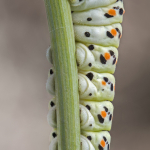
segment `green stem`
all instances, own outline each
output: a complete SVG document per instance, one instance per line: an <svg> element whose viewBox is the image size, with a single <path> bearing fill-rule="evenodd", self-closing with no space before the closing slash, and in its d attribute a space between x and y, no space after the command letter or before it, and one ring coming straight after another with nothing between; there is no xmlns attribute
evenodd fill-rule
<svg viewBox="0 0 150 150"><path fill-rule="evenodd" d="M75 56L75 43L71 13L70 6L68 0L45 0L45 3L50 34L51 40L51 44L52 54L55 72L55 84L56 94L57 120L58 143L58 150L80 150L80 130L79 107L79 102L78 85L78 81L77 68Z"/></svg>

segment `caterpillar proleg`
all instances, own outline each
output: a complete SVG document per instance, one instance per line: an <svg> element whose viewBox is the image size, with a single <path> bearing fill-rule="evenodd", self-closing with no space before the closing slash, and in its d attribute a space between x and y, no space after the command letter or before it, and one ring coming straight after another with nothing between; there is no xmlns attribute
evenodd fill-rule
<svg viewBox="0 0 150 150"><path fill-rule="evenodd" d="M111 137L108 131L110 131L112 126L113 114L114 108L112 102L114 100L115 92L115 82L114 73L116 69L116 65L118 61L118 49L121 37L122 37L122 28L121 24L123 20L123 15L125 11L123 4L123 0L68 0L71 10L72 21L74 34L75 46L75 50L74 54L76 61L76 66L78 70L78 88L79 106L78 110L80 119L80 150L109 150L110 148ZM51 68L48 74L48 79L46 84L46 88L48 92L55 96L50 101L48 105L49 111L47 116L48 124L54 128L54 130L51 135L51 142L48 150L58 150L59 140L59 133L57 133L58 127L58 115L56 114L62 115L57 111L59 109L63 110L64 106L64 103L61 103L58 108L58 102L56 100L58 92L55 86L59 84L56 80L57 70L54 63L54 67ZM46 56L49 62L53 64L52 50L49 47L46 54ZM59 76L60 77L64 75L63 70ZM65 88L61 90L65 93ZM73 104L72 108L76 107ZM58 52L54 55L57 56ZM65 58L69 57L68 54ZM59 64L63 63L63 60ZM73 72L69 72L70 75ZM66 78L65 81L69 81ZM53 48L53 53L55 50ZM61 128L59 125L59 129Z"/></svg>

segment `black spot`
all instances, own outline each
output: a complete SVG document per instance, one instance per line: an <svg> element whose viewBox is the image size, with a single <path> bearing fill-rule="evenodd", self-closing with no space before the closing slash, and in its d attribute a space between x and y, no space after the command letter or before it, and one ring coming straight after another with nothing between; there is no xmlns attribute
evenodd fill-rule
<svg viewBox="0 0 150 150"><path fill-rule="evenodd" d="M92 96L92 93L90 93L89 96Z"/></svg>
<svg viewBox="0 0 150 150"><path fill-rule="evenodd" d="M97 116L100 123L104 123L104 120L100 114L97 115Z"/></svg>
<svg viewBox="0 0 150 150"><path fill-rule="evenodd" d="M91 21L93 19L91 18L87 18L87 21Z"/></svg>
<svg viewBox="0 0 150 150"><path fill-rule="evenodd" d="M53 74L53 70L51 68L50 70L50 74Z"/></svg>
<svg viewBox="0 0 150 150"><path fill-rule="evenodd" d="M71 11L72 14L74 11Z"/></svg>
<svg viewBox="0 0 150 150"><path fill-rule="evenodd" d="M83 0L78 0L81 2Z"/></svg>
<svg viewBox="0 0 150 150"><path fill-rule="evenodd" d="M111 82L108 82L109 85Z"/></svg>
<svg viewBox="0 0 150 150"><path fill-rule="evenodd" d="M119 34L119 38L121 38L121 33L119 29L117 28L115 28L116 30Z"/></svg>
<svg viewBox="0 0 150 150"><path fill-rule="evenodd" d="M88 125L91 126L92 126L92 124Z"/></svg>
<svg viewBox="0 0 150 150"><path fill-rule="evenodd" d="M86 105L86 108L89 110L92 108L88 105Z"/></svg>
<svg viewBox="0 0 150 150"><path fill-rule="evenodd" d="M87 136L87 137L91 142L92 138L91 136Z"/></svg>
<svg viewBox="0 0 150 150"><path fill-rule="evenodd" d="M105 13L104 16L108 18L111 18L115 16L110 15L107 13Z"/></svg>
<svg viewBox="0 0 150 150"><path fill-rule="evenodd" d="M108 112L108 108L104 106L103 108L104 108L106 112Z"/></svg>
<svg viewBox="0 0 150 150"><path fill-rule="evenodd" d="M89 50L93 50L94 49L94 45L90 45L88 46Z"/></svg>
<svg viewBox="0 0 150 150"><path fill-rule="evenodd" d="M111 50L109 50L110 55L113 56L114 54L115 53Z"/></svg>
<svg viewBox="0 0 150 150"><path fill-rule="evenodd" d="M111 122L112 118L112 115L110 115L109 119Z"/></svg>
<svg viewBox="0 0 150 150"><path fill-rule="evenodd" d="M119 9L119 14L122 15L123 13L123 9L121 9L123 8Z"/></svg>
<svg viewBox="0 0 150 150"><path fill-rule="evenodd" d="M85 32L85 36L88 37L90 37L90 33L89 32Z"/></svg>
<svg viewBox="0 0 150 150"><path fill-rule="evenodd" d="M112 8L118 10L119 8L119 6L115 7Z"/></svg>
<svg viewBox="0 0 150 150"><path fill-rule="evenodd" d="M89 63L89 67L93 66L92 65L92 63Z"/></svg>
<svg viewBox="0 0 150 150"><path fill-rule="evenodd" d="M98 146L99 150L103 150L103 147L100 145Z"/></svg>
<svg viewBox="0 0 150 150"><path fill-rule="evenodd" d="M111 84L111 91L113 91L113 84Z"/></svg>
<svg viewBox="0 0 150 150"><path fill-rule="evenodd" d="M54 138L57 137L57 134L54 132L53 131L52 135Z"/></svg>
<svg viewBox="0 0 150 150"><path fill-rule="evenodd" d="M87 77L91 80L92 80L94 76L93 73L89 72L91 73L86 74Z"/></svg>
<svg viewBox="0 0 150 150"><path fill-rule="evenodd" d="M103 78L105 82L108 82L108 78L106 77Z"/></svg>
<svg viewBox="0 0 150 150"><path fill-rule="evenodd" d="M79 63L77 61L77 66L79 66Z"/></svg>
<svg viewBox="0 0 150 150"><path fill-rule="evenodd" d="M116 62L116 57L113 61L113 66Z"/></svg>
<svg viewBox="0 0 150 150"><path fill-rule="evenodd" d="M104 141L106 142L107 140L105 136L103 136Z"/></svg>
<svg viewBox="0 0 150 150"><path fill-rule="evenodd" d="M109 150L109 143L107 149L108 150Z"/></svg>
<svg viewBox="0 0 150 150"><path fill-rule="evenodd" d="M53 107L55 105L53 101L50 102L51 107Z"/></svg>
<svg viewBox="0 0 150 150"><path fill-rule="evenodd" d="M110 38L114 38L114 37L108 30L107 32L107 36Z"/></svg>
<svg viewBox="0 0 150 150"><path fill-rule="evenodd" d="M106 60L102 54L100 56L100 60L102 64L106 64L107 61Z"/></svg>
<svg viewBox="0 0 150 150"><path fill-rule="evenodd" d="M104 89L101 90L104 91Z"/></svg>
<svg viewBox="0 0 150 150"><path fill-rule="evenodd" d="M108 116L110 113L111 112L108 112Z"/></svg>

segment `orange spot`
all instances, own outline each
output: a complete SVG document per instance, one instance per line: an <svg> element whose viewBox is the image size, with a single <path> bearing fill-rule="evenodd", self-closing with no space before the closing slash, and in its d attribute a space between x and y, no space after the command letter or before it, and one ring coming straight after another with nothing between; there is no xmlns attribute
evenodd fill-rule
<svg viewBox="0 0 150 150"><path fill-rule="evenodd" d="M115 36L117 35L117 31L114 29L112 29L111 32L112 35Z"/></svg>
<svg viewBox="0 0 150 150"><path fill-rule="evenodd" d="M106 60L109 60L110 58L110 54L109 53L105 53L104 56Z"/></svg>
<svg viewBox="0 0 150 150"><path fill-rule="evenodd" d="M104 119L107 115L107 113L105 111L101 111L101 115Z"/></svg>
<svg viewBox="0 0 150 150"><path fill-rule="evenodd" d="M109 15L114 16L116 15L116 11L113 9L111 9L108 11Z"/></svg>
<svg viewBox="0 0 150 150"><path fill-rule="evenodd" d="M124 9L123 14L125 14L125 10Z"/></svg>
<svg viewBox="0 0 150 150"><path fill-rule="evenodd" d="M105 141L103 139L100 143L103 148L105 147Z"/></svg>
<svg viewBox="0 0 150 150"><path fill-rule="evenodd" d="M122 33L120 36L120 40L122 37Z"/></svg>
<svg viewBox="0 0 150 150"><path fill-rule="evenodd" d="M117 59L115 64L117 64L118 60Z"/></svg>
<svg viewBox="0 0 150 150"><path fill-rule="evenodd" d="M104 85L105 87L106 83L105 81L104 81L102 81L102 85Z"/></svg>

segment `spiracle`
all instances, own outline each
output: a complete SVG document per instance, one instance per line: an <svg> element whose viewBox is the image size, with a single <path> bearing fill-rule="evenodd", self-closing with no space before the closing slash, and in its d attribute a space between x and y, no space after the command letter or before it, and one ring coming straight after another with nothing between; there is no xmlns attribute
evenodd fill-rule
<svg viewBox="0 0 150 150"><path fill-rule="evenodd" d="M113 117L113 112L114 108L112 102L114 98L115 94L115 79L113 75L115 71L118 58L118 52L117 48L119 47L120 40L122 36L122 28L121 24L123 20L123 15L125 11L123 4L123 0L70 0L72 18L73 22L74 33L76 44L76 59L78 70L78 86L80 102L79 110L80 114L80 124L81 128L80 147L81 150L109 150L110 146L111 138L109 132L111 128ZM51 139L50 150L58 150L57 131L57 112L56 107L55 96L49 103L49 112L47 118L49 124L55 129L52 134ZM54 68L51 68L49 72L46 88L49 93L55 95L55 73ZM52 56L52 51L49 47L46 54L46 56L49 62L53 63Z"/></svg>

